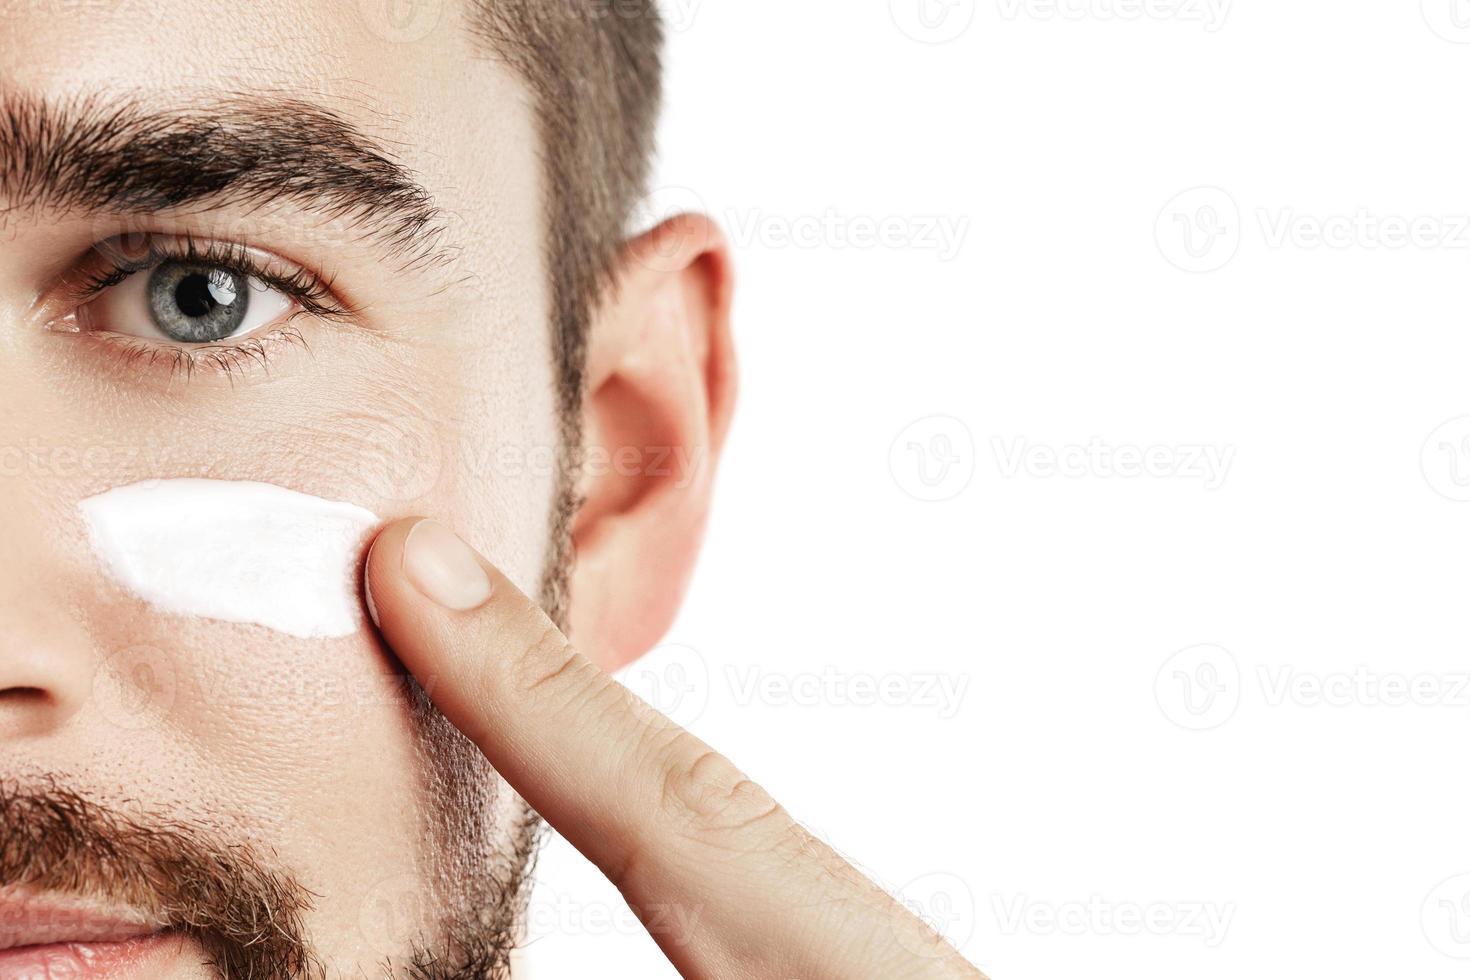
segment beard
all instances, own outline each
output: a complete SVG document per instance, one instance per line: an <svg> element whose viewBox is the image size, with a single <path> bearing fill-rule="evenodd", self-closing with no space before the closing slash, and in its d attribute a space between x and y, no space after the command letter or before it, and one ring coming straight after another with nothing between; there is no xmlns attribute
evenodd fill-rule
<svg viewBox="0 0 1470 980"><path fill-rule="evenodd" d="M313 903L310 891L260 843L219 826L157 812L118 809L71 788L55 775L33 782L0 781L0 888L23 885L64 895L85 895L134 908L166 931L193 941L220 977L256 980L296 980L353 972L329 967L316 953L304 923ZM529 896L530 873L541 837L540 819L511 792L512 827L495 828L499 792L510 792L475 747L446 721L419 688L413 703L425 735L423 757L432 802L426 809L427 865L437 903L426 920L417 916L404 948L386 953L377 975L428 980L504 980L510 976L510 961Z"/></svg>
<svg viewBox="0 0 1470 980"><path fill-rule="evenodd" d="M118 809L69 787L55 775L33 782L0 781L0 889L23 885L64 895L85 895L134 908L165 930L193 941L219 976L255 980L294 980L338 974L318 957L304 925L312 894L260 844L223 827L157 812ZM429 922L415 916L415 936L383 959L378 976L432 980L505 980L508 976L529 894L530 874L542 835L539 817L510 792L511 827L496 829L497 796L509 791L473 744L448 723L419 688L413 702L426 736L422 755L432 802L427 809L427 866L438 903Z"/></svg>
<svg viewBox="0 0 1470 980"><path fill-rule="evenodd" d="M316 965L304 938L302 916L310 906L309 895L294 878L270 867L264 856L246 842L226 842L213 828L182 824L161 816L126 816L59 784L53 777L36 785L0 784L0 826L5 832L0 847L0 885L29 885L66 894L87 894L127 904L196 942L222 975L282 980L311 975Z"/></svg>

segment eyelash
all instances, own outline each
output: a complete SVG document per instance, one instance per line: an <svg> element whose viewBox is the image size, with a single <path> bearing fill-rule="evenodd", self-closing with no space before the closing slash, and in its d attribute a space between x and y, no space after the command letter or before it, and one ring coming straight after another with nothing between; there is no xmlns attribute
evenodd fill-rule
<svg viewBox="0 0 1470 980"><path fill-rule="evenodd" d="M290 296L300 304L303 312L322 317L337 319L349 317L353 312L335 299L331 282L306 269L298 268L286 275L263 266L247 247L238 243L210 242L201 248L191 236L185 236L182 249L173 244L160 244L158 238L150 235L147 239L147 252L144 256L116 261L109 258L107 270L89 273L78 285L79 303L84 303L134 274L150 270L167 261L203 265L224 270L239 276L253 278Z"/></svg>
<svg viewBox="0 0 1470 980"><path fill-rule="evenodd" d="M202 370L219 372L232 380L236 374L252 367L258 367L268 372L273 349L279 346L298 346L309 351L306 341L295 327L283 324L258 337L249 337L236 344L212 344L187 347L174 344L150 343L130 337L111 336L106 342L120 348L120 359L124 365L163 365L171 377L181 375L187 379Z"/></svg>
<svg viewBox="0 0 1470 980"><path fill-rule="evenodd" d="M239 342L198 345L164 344L109 334L108 341L121 347L124 363L166 364L171 374L193 375L198 369L215 370L232 377L235 372L254 366L268 369L272 349L279 345L307 347L306 341L290 321L303 314L340 322L354 317L357 311L336 298L332 281L299 266L283 273L261 262L250 248L238 243L210 241L201 247L190 235L179 236L183 242L149 234L144 255L122 257L114 250L96 249L106 266L85 272L74 284L72 300L79 308L136 273L146 272L168 261L203 265L255 280L290 297L300 307L286 316L284 322L256 337L248 337Z"/></svg>

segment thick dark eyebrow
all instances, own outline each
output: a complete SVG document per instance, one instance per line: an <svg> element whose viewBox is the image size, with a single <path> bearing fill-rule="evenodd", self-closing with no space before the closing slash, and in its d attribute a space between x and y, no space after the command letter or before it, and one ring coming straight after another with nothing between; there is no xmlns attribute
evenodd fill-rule
<svg viewBox="0 0 1470 980"><path fill-rule="evenodd" d="M346 225L407 266L446 260L452 251L443 246L445 230L431 194L388 151L328 108L296 99L252 94L230 95L181 107L151 108L136 98L115 99L94 95L53 101L17 93L0 98L0 223L36 207L61 212L148 214L186 206L242 205L251 209L284 201Z"/></svg>

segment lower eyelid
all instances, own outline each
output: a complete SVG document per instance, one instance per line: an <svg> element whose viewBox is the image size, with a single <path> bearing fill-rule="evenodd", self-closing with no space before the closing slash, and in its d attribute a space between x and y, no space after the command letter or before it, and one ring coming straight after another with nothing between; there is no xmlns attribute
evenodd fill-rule
<svg viewBox="0 0 1470 980"><path fill-rule="evenodd" d="M310 346L300 330L292 325L288 316L287 322L235 341L198 345L184 345L156 342L130 335L101 331L93 331L89 339L103 348L99 354L110 359L126 372L159 372L164 380L179 378L187 380L213 376L227 379L232 383L253 370L269 374L278 358L297 347L310 354Z"/></svg>

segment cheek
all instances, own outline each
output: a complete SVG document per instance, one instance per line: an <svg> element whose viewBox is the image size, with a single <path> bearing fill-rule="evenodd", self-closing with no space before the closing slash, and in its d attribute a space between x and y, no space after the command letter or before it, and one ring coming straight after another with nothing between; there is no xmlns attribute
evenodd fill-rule
<svg viewBox="0 0 1470 980"><path fill-rule="evenodd" d="M406 703L403 670L361 615L358 552L342 595L353 620L346 635L305 636L197 615L205 609L165 610L123 586L91 547L81 501L141 482L177 478L274 484L381 519L430 514L454 526L533 595L542 579L558 467L555 376L548 352L508 327L477 334L492 339L461 351L424 345L378 361L338 359L331 381L289 375L230 394L181 394L174 400L118 396L106 415L86 417L67 408L87 398L58 404L50 437L83 447L104 446L102 460L46 484L27 476L23 503L45 511L58 534L25 548L53 559L49 574L33 575L36 604L64 606L76 625L79 654L89 645L95 682L56 756L32 760L46 769L90 772L131 798L177 803L266 846L320 898L313 932L351 958L354 944L372 947L380 938L363 934L364 909L389 881L396 889L423 876L427 856L425 771L419 734ZM239 523L216 548L196 548L202 561L240 544L249 521ZM189 553L190 534L174 533L161 557ZM61 436L68 417L77 434ZM196 522L193 534L213 533Z"/></svg>
<svg viewBox="0 0 1470 980"><path fill-rule="evenodd" d="M127 792L145 800L181 800L212 823L224 822L231 836L259 844L317 896L311 931L334 956L355 957L355 947L373 948L379 937L363 934L360 922L385 881L400 893L426 875L425 826L429 824L419 732L411 715L402 668L366 629L344 638L305 641L256 627L138 612L135 603L117 599L94 607L99 622L123 649L99 672L93 695L72 722L79 741L102 747L88 770L115 773Z"/></svg>

